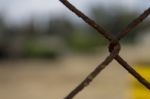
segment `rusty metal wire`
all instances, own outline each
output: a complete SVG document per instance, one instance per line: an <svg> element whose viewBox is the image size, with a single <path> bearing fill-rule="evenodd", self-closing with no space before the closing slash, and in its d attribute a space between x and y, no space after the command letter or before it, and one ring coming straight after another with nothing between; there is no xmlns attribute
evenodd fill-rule
<svg viewBox="0 0 150 99"><path fill-rule="evenodd" d="M150 12L150 8L149 8L146 10L138 17L134 20L124 29L115 37L109 32L104 29L101 25L99 25L93 20L87 16L82 12L79 10L68 1L66 0L60 0L65 6L79 17L98 32L99 33L105 37L110 43L108 47L110 54L101 64L97 66L95 70L90 73L76 88L67 95L64 99L71 99L75 96L87 86L88 86L91 81L110 63L111 63L114 58L121 66L122 66L132 75L144 86L149 90L150 90L150 83L143 77L131 66L121 57L119 55L120 49L121 47L119 41L124 37L138 25L145 19L149 16Z"/></svg>

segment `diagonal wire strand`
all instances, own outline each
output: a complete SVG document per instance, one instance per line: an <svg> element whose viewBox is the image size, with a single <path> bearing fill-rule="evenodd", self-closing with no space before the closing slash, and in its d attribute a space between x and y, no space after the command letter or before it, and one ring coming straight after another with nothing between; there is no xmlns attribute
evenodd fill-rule
<svg viewBox="0 0 150 99"><path fill-rule="evenodd" d="M137 74L137 70L136 72L126 61L124 61L118 54L115 58L116 61L121 65L131 74L142 84L148 89L150 90L150 83L138 73Z"/></svg>
<svg viewBox="0 0 150 99"><path fill-rule="evenodd" d="M80 11L74 6L66 0L60 0L67 8L73 12L79 17L85 21L83 22L85 22L96 30L98 31L98 33L102 34L104 37L110 41L115 39L116 38L112 36L114 35L110 35L112 34L110 33L103 28L103 27L99 25L93 20Z"/></svg>
<svg viewBox="0 0 150 99"><path fill-rule="evenodd" d="M115 47L108 57L106 57L106 59L100 64L95 68L95 70L90 73L85 79L86 80L84 80L72 91L63 99L71 99L82 90L87 86L91 83L89 82L93 82L92 81L107 65L108 67L109 62L110 64L114 58L115 57L117 56L120 50L120 45L119 45L115 46Z"/></svg>
<svg viewBox="0 0 150 99"><path fill-rule="evenodd" d="M129 24L128 25L125 29L122 29L124 30L120 32L118 36L117 35L118 40L122 39L124 37L138 25L145 19L149 16L150 12L150 6L148 9L143 12L145 13L143 13Z"/></svg>

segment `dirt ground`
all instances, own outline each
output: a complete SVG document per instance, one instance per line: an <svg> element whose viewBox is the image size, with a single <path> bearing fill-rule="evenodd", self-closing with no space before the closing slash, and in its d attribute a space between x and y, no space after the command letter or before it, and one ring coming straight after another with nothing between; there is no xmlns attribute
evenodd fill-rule
<svg viewBox="0 0 150 99"><path fill-rule="evenodd" d="M0 64L0 99L62 99L84 79L104 58L105 55L100 55L96 54L98 55L88 56L80 56L78 55L68 56L58 60L59 61L37 60L29 60L9 61L1 61ZM79 94L74 98L76 99L130 99L129 97L130 81L128 72L123 69L118 63L114 61L114 62L109 65L106 69L102 71L98 77L87 87ZM135 52L135 50L126 50L126 47L121 53L121 54L129 63L134 64L135 60L135 54L133 58L133 52Z"/></svg>

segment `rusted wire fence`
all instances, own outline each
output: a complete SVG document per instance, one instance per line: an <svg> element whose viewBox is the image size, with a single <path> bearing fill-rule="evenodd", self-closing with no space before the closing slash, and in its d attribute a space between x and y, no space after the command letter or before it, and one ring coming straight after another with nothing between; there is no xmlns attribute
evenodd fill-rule
<svg viewBox="0 0 150 99"><path fill-rule="evenodd" d="M118 63L122 66L132 75L144 86L149 90L150 90L150 83L143 77L122 58L119 54L121 47L119 41L124 37L138 25L145 19L149 16L150 12L150 7L146 10L140 16L135 19L129 24L128 23L127 27L122 30L116 37L111 34L111 33L107 31L100 25L99 25L93 20L87 16L82 12L79 10L67 0L60 0L65 6L79 17L83 20L89 25L93 28L99 33L102 35L110 42L108 48L110 55L106 57L104 61L96 67L96 69L89 74L80 84L65 97L65 99L71 99L84 89L85 87L89 85L89 84L99 73L115 59Z"/></svg>

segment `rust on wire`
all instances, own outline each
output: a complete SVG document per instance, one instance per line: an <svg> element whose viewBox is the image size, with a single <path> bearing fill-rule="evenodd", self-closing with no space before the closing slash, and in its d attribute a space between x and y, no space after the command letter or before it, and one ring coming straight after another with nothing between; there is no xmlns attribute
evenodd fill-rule
<svg viewBox="0 0 150 99"><path fill-rule="evenodd" d="M99 33L105 37L110 43L108 47L110 54L101 64L97 66L95 70L90 73L78 86L65 97L65 99L71 99L84 89L85 87L89 85L89 84L107 65L112 62L113 58L114 59L123 67L132 75L144 86L149 90L150 90L150 83L143 77L134 69L123 59L119 55L120 47L119 40L120 40L124 37L138 25L145 19L149 16L150 12L150 8L149 8L146 10L138 17L129 24L126 28L121 31L117 37L114 37L110 32L106 31L103 27L99 25L93 20L87 16L82 12L79 10L69 2L67 1L69 0L60 0L65 6L79 17L89 25L95 29Z"/></svg>
<svg viewBox="0 0 150 99"><path fill-rule="evenodd" d="M110 45L114 45L116 46L113 46L113 49L111 49L111 52L109 56L107 57L106 58L101 64L96 67L96 69L89 74L86 79L79 84L67 97L64 98L66 99L71 99L84 88L88 85L89 85L89 83L103 70L107 65L108 67L108 65L114 58L115 57L117 56L120 50L120 44L116 44L118 45L114 44L111 44L114 42L111 42Z"/></svg>
<svg viewBox="0 0 150 99"><path fill-rule="evenodd" d="M127 32L128 33L134 28L138 25L145 19L147 18L145 17L148 17L150 13L150 8L148 8L148 9L144 11L144 13L139 16L139 17L134 20L132 21L134 22L132 22L120 33L119 34L117 38L118 38L118 40L122 39L125 35L126 37Z"/></svg>
<svg viewBox="0 0 150 99"><path fill-rule="evenodd" d="M67 8L73 12L79 17L81 18L88 24L96 30L98 31L98 33L102 34L106 39L111 40L115 38L112 36L112 34L111 36L109 32L105 30L102 26L98 25L95 21L91 19L83 13L80 11L74 6L66 0L60 0Z"/></svg>

